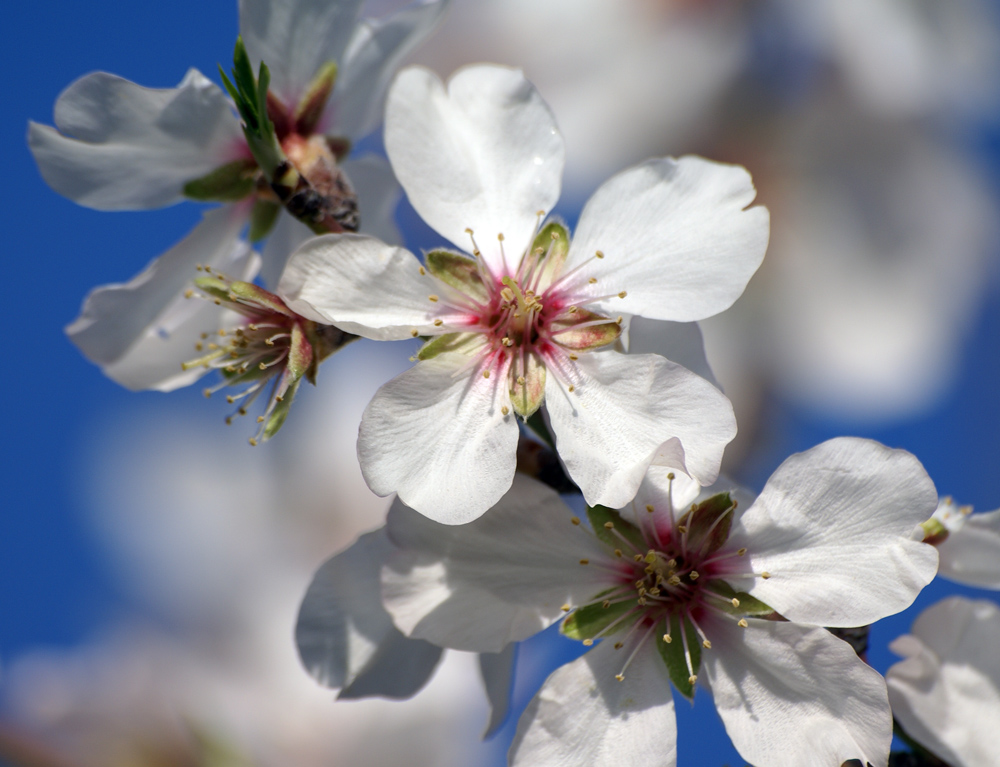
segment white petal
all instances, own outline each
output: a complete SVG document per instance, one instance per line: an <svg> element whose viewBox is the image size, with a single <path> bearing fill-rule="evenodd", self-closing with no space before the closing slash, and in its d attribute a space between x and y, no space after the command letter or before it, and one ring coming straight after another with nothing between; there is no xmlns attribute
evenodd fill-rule
<svg viewBox="0 0 1000 767"><path fill-rule="evenodd" d="M262 250L262 261L261 280L268 289L275 290L292 253L308 240L316 236L308 227L286 212L281 210L274 228L267 237Z"/></svg>
<svg viewBox="0 0 1000 767"><path fill-rule="evenodd" d="M539 210L549 212L558 199L564 160L563 142L549 108L520 71L494 65L477 65L460 70L449 80L447 93L438 77L428 70L413 68L403 69L391 87L386 106L385 143L391 163L414 208L432 228L465 251L472 250L467 228L472 228L488 265L497 273L505 268L497 235L503 233L507 270L513 272L530 242Z"/></svg>
<svg viewBox="0 0 1000 767"><path fill-rule="evenodd" d="M430 34L440 21L447 6L445 0L425 0L413 4L383 19L364 21L358 25L344 55L336 86L327 109L326 132L332 135L360 138L371 132L383 119L385 93L392 75L405 57Z"/></svg>
<svg viewBox="0 0 1000 767"><path fill-rule="evenodd" d="M395 212L403 192L388 162L378 155L368 154L355 159L345 160L341 165L358 197L360 224L360 232L379 239L389 244L400 244L402 240L395 222Z"/></svg>
<svg viewBox="0 0 1000 767"><path fill-rule="evenodd" d="M559 381L550 369L546 382L546 405L559 454L573 480L579 485L588 503L620 508L632 500L650 463L656 462L659 451L671 454L666 464L683 470L702 484L710 484L718 474L724 447L736 435L736 425L730 402L714 386L684 368L656 355L627 355L612 351L581 354L575 369L567 371L566 381Z"/></svg>
<svg viewBox="0 0 1000 767"><path fill-rule="evenodd" d="M271 90L291 109L295 108L321 66L331 61L339 63L354 29L364 0L240 0L240 32L256 73L262 59L271 72Z"/></svg>
<svg viewBox="0 0 1000 767"><path fill-rule="evenodd" d="M88 359L100 366L105 374L131 390L152 389L167 391L192 383L208 371L200 368L182 372L181 363L200 356L194 347L200 333L214 331L223 326L226 312L209 301L185 299L184 292L198 275L196 264L208 265L227 275L243 278L258 265L249 245L238 236L246 221L242 211L231 205L208 211L200 223L183 240L154 260L128 283L107 285L94 289L85 299L80 316L66 328L66 333Z"/></svg>
<svg viewBox="0 0 1000 767"><path fill-rule="evenodd" d="M277 292L293 310L306 317L327 324L333 324L346 331L377 340L399 340L423 333L437 332L432 320L448 308L441 301L433 302L428 297L442 293L445 285L428 274L421 274L422 266L410 252L363 235L334 234L310 239L291 256L279 283Z"/></svg>
<svg viewBox="0 0 1000 767"><path fill-rule="evenodd" d="M889 645L892 651L906 658L889 669L886 678L893 712L906 733L954 767L991 767L996 764L995 731L1000 718L1000 655L997 651L997 638L1000 634L1000 609L989 601L972 601L959 597L951 597L925 610L913 625L913 636L902 636Z"/></svg>
<svg viewBox="0 0 1000 767"><path fill-rule="evenodd" d="M625 299L613 298L596 303L597 310L612 314L627 313L660 320L687 321L703 319L727 309L741 294L764 257L769 235L769 214L762 205L747 209L756 195L749 175L742 167L719 164L688 155L677 160L671 158L653 159L616 175L599 188L584 207L565 267L568 271L602 251L606 257L592 260L580 271L580 292L586 295L610 295L627 290ZM593 285L585 282L591 276L598 280Z"/></svg>
<svg viewBox="0 0 1000 767"><path fill-rule="evenodd" d="M640 649L621 682L615 678L624 664L626 649L615 650L613 641L603 641L599 646L553 673L522 715L510 753L510 767L603 767L607 765L642 765L646 767L676 767L676 725L672 695L667 671L651 641Z"/></svg>
<svg viewBox="0 0 1000 767"><path fill-rule="evenodd" d="M770 572L770 579L757 578L749 592L790 620L817 625L847 627L866 625L905 609L936 573L937 555L933 547L910 539L915 526L930 517L938 503L935 487L918 460L907 451L890 449L874 441L855 438L837 438L786 459L771 476L755 503L741 516L729 541L732 548L747 546L749 565L756 573Z"/></svg>
<svg viewBox="0 0 1000 767"><path fill-rule="evenodd" d="M972 514L966 518L961 528L950 533L947 539L937 546L940 560L939 575L953 581L989 589L1000 589L1000 509L989 513Z"/></svg>
<svg viewBox="0 0 1000 767"><path fill-rule="evenodd" d="M146 209L169 205L182 199L182 186L228 162L248 155L240 124L222 90L193 68L176 89L149 89L105 72L91 73L73 83L60 95L55 107L56 129L30 122L28 142L43 177L55 191L84 206L104 210Z"/></svg>
<svg viewBox="0 0 1000 767"><path fill-rule="evenodd" d="M653 320L637 316L630 319L628 331L628 351L633 354L652 353L658 354L690 370L721 389L712 371L706 356L704 341L700 327L696 322L683 323Z"/></svg>
<svg viewBox="0 0 1000 767"><path fill-rule="evenodd" d="M490 709L488 722L482 736L485 739L491 737L505 721L509 711L514 679L514 671L518 645L510 642L500 653L483 653L479 655L480 670Z"/></svg>
<svg viewBox="0 0 1000 767"><path fill-rule="evenodd" d="M705 628L713 647L701 653L701 679L713 694L715 705L739 754L750 763L766 767L792 767L836 765L853 758L878 767L886 766L892 734L892 718L882 677L858 658L850 646L823 629L754 619L746 629L738 628L735 621L722 619Z"/></svg>
<svg viewBox="0 0 1000 767"><path fill-rule="evenodd" d="M406 634L457 649L497 653L509 643L526 639L565 615L562 606L583 604L615 583L613 576L595 566L581 565L579 560L608 556L588 531L571 523L572 513L553 490L518 473L509 492L487 513L466 525L443 525L430 520L397 501L391 508L387 523L388 535L395 548L382 572L383 600L398 627Z"/></svg>
<svg viewBox="0 0 1000 767"><path fill-rule="evenodd" d="M479 517L508 491L515 471L518 428L513 414L502 415L501 406L510 407L503 375L484 380L476 371L461 372L470 359L462 354L448 353L417 363L414 367L381 387L366 409L359 429L358 454L362 472L369 487L380 496L396 492L407 505L443 524L463 524Z"/></svg>
<svg viewBox="0 0 1000 767"><path fill-rule="evenodd" d="M311 676L324 686L343 689L340 697L351 698L375 695L396 698L410 697L421 689L434 671L441 656L441 649L424 641L406 638L394 627L379 598L379 575L382 562L391 548L383 528L360 537L350 548L331 558L317 571L301 605L295 632L296 642L302 663Z"/></svg>

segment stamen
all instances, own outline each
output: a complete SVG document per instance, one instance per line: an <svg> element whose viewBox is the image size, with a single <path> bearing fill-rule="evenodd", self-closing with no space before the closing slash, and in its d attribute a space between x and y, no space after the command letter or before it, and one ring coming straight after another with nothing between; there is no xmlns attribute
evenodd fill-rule
<svg viewBox="0 0 1000 767"><path fill-rule="evenodd" d="M652 624L637 644L629 656L621 670L616 676L617 681L623 681L625 672L630 664L651 634L656 628L655 624Z"/></svg>

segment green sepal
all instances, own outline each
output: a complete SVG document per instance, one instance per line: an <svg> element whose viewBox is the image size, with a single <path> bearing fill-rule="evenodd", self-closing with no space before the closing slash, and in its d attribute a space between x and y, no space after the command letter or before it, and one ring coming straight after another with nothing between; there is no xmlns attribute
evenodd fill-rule
<svg viewBox="0 0 1000 767"><path fill-rule="evenodd" d="M234 161L223 165L203 176L186 183L183 188L183 194L190 199L201 201L234 202L244 199L254 191L256 181L257 163L252 159L247 158Z"/></svg>
<svg viewBox="0 0 1000 767"><path fill-rule="evenodd" d="M614 530L635 547L636 552L644 554L648 548L641 532L636 526L622 517L619 512L604 506L598 505L593 507L587 506L586 513L596 536L604 543L608 545L613 549L622 549L622 542L605 526L609 521L613 526ZM635 553L622 551L625 556L631 556Z"/></svg>
<svg viewBox="0 0 1000 767"><path fill-rule="evenodd" d="M523 420L525 424L533 434L551 449L555 451L555 441L550 431L547 426L540 410Z"/></svg>
<svg viewBox="0 0 1000 767"><path fill-rule="evenodd" d="M533 241L531 248L532 255L538 258L541 271L541 277L538 283L540 289L544 290L561 272L568 254L570 239L568 229L558 221L550 221L540 231Z"/></svg>
<svg viewBox="0 0 1000 767"><path fill-rule="evenodd" d="M433 337L422 346L416 355L419 360L432 359L440 354L450 352L457 352L464 353L470 347L482 341L479 334L461 332L459 333L450 333L439 336Z"/></svg>
<svg viewBox="0 0 1000 767"><path fill-rule="evenodd" d="M525 364L522 371L524 379L523 385L515 378L511 378L509 386L509 394L512 405L516 413L524 419L531 417L539 408L544 400L545 395L546 365L533 353L529 353L524 358Z"/></svg>
<svg viewBox="0 0 1000 767"><path fill-rule="evenodd" d="M287 388L282 396L281 401L277 402L268 419L264 429L261 435L261 442L265 442L276 434L280 429L286 420L299 385L301 379L297 379Z"/></svg>
<svg viewBox="0 0 1000 767"><path fill-rule="evenodd" d="M672 683L679 692L691 701L694 696L694 686L689 680L692 670L696 676L700 668L701 652L701 640L692 624L687 620L683 620L683 626L691 659L691 670L689 670L684 651L684 643L681 636L682 622L680 616L675 614L669 617L669 633L672 639L670 643L664 642L664 635L667 631L667 620L662 621L656 630L656 642L659 653L665 664Z"/></svg>
<svg viewBox="0 0 1000 767"><path fill-rule="evenodd" d="M552 329L554 333L559 333L555 337L556 342L561 346L570 350L587 351L603 347L613 343L620 337L622 329L616 320L586 310L578 309L571 314L564 314L553 323ZM580 323L599 322L600 324L588 325L584 327L577 327Z"/></svg>
<svg viewBox="0 0 1000 767"><path fill-rule="evenodd" d="M605 609L602 603L591 604L577 609L564 619L561 626L561 632L567 637L578 640L591 639L637 606L637 599L633 598L618 602L614 602ZM623 621L620 625L610 632L610 635L629 627L628 621Z"/></svg>
<svg viewBox="0 0 1000 767"><path fill-rule="evenodd" d="M321 66L295 110L294 117L297 133L302 136L309 136L315 131L336 82L338 69L336 61L330 61Z"/></svg>
<svg viewBox="0 0 1000 767"><path fill-rule="evenodd" d="M194 283L196 287L204 293L212 297L229 303L232 299L230 295L230 284L214 276L201 276L194 279Z"/></svg>
<svg viewBox="0 0 1000 767"><path fill-rule="evenodd" d="M245 305L261 308L288 316L294 316L280 297L252 283L236 281L229 284L229 300L235 301Z"/></svg>
<svg viewBox="0 0 1000 767"><path fill-rule="evenodd" d="M678 524L687 527L687 547L691 550L709 554L719 550L728 540L732 523L734 502L729 492L724 492L712 496L702 501L680 518Z"/></svg>
<svg viewBox="0 0 1000 767"><path fill-rule="evenodd" d="M425 257L427 269L434 276L468 296L479 302L486 302L489 297L487 289L483 282L479 267L475 260L463 255L442 249L429 251Z"/></svg>
<svg viewBox="0 0 1000 767"><path fill-rule="evenodd" d="M735 616L765 617L777 614L775 610L760 600L744 592L738 592L723 580L713 579L708 587L713 592L729 599L736 598L739 602L739 606L735 607L730 604L717 604L719 608Z"/></svg>
<svg viewBox="0 0 1000 767"><path fill-rule="evenodd" d="M265 238L272 230L283 207L279 204L268 200L258 199L254 204L250 215L249 236L250 241L255 243Z"/></svg>
<svg viewBox="0 0 1000 767"><path fill-rule="evenodd" d="M287 373L296 384L305 374L311 365L313 357L313 350L299 322L292 325L289 349L286 366Z"/></svg>

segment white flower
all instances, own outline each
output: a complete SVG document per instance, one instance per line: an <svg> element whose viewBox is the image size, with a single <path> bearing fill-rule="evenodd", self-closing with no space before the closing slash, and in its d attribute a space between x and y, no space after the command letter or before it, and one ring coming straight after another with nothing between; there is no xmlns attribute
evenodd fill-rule
<svg viewBox="0 0 1000 767"><path fill-rule="evenodd" d="M951 497L943 497L940 501L937 509L931 519L922 524L925 541L935 544L939 553L939 575L953 581L989 589L1000 589L1000 510L973 515L971 506L956 506Z"/></svg>
<svg viewBox="0 0 1000 767"><path fill-rule="evenodd" d="M467 523L495 503L511 485L518 429L514 415L530 418L544 401L561 459L589 502L622 505L633 496L649 463L667 459L706 485L717 476L723 448L736 433L730 404L713 386L683 368L654 355L623 355L611 349L626 315L691 322L731 306L761 262L769 233L767 210L749 206L756 194L745 170L692 157L651 160L611 178L587 202L571 244L564 226L542 220L558 199L564 147L549 109L519 71L483 64L459 71L445 87L431 72L413 67L401 73L389 92L385 142L394 169L415 208L436 231L474 256L436 249L421 263L410 252L358 235L330 235L307 242L291 257L278 292L301 315L380 341L432 335L413 369L381 389L367 410L359 436L359 458L369 486L381 495L397 492L408 505L445 523Z"/></svg>
<svg viewBox="0 0 1000 767"><path fill-rule="evenodd" d="M782 463L751 507L736 515L730 493L717 494L691 505L700 489L691 481L654 466L634 502L620 514L602 507L588 508L589 525L572 515L551 490L522 477L516 478L512 491L490 512L465 527L440 526L396 503L387 520L388 537L397 548L383 571L383 599L398 628L409 636L467 650L499 650L507 642L522 640L565 615L562 633L599 646L551 675L522 718L512 751L512 765L592 765L627 763L672 767L676 760L671 684L690 698L699 682L710 691L727 730L741 756L760 767L838 764L852 757L886 767L891 737L891 715L882 678L821 626L862 626L905 608L934 576L937 560L934 548L910 539L913 527L937 502L933 485L914 456L864 439L834 439Z"/></svg>
<svg viewBox="0 0 1000 767"><path fill-rule="evenodd" d="M189 382L197 375L180 375L180 362L188 358L198 331L218 329L222 313L204 309L193 333L186 332L193 309L180 306L182 293L201 263L227 272L250 252L241 235L249 221L252 240L269 235L263 251L262 279L274 286L291 251L312 234L305 225L283 212L271 189L261 182L233 107L220 88L192 69L176 89L149 89L104 72L88 74L68 87L55 103L56 128L30 123L29 144L45 180L58 192L83 205L105 211L161 207L188 198L228 203L222 210L209 213L196 230L127 283L99 287L87 297L80 316L66 331L85 355L113 379L130 388L171 389ZM431 31L444 11L446 0L421 1L381 20L358 20L361 0L241 0L240 32L255 66L263 59L272 75L268 106L285 154L313 184L343 202L343 227L357 229L359 214L363 230L395 241L392 211L397 199L397 186L384 160L371 156L340 161L352 142L370 132L380 120L384 92L399 61Z"/></svg>
<svg viewBox="0 0 1000 767"><path fill-rule="evenodd" d="M1000 635L1000 609L992 602L954 596L937 603L923 612L913 624L912 634L898 637L889 648L905 659L889 668L886 678L893 712L906 734L953 767L992 767L997 764L996 728L1000 718L1000 651L997 640Z"/></svg>

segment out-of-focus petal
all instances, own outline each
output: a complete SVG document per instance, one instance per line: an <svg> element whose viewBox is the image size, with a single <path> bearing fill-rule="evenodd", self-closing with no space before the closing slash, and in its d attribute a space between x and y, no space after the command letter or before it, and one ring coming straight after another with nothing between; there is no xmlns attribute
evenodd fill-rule
<svg viewBox="0 0 1000 767"><path fill-rule="evenodd" d="M55 105L55 128L30 122L28 142L44 179L54 190L80 204L100 210L146 209L169 205L182 199L184 184L201 177L226 163L248 155L238 120L221 89L192 68L176 89L149 89L105 72L90 73L69 86L60 96Z"/></svg>
<svg viewBox="0 0 1000 767"><path fill-rule="evenodd" d="M504 722L509 712L518 644L510 643L500 653L483 653L479 656L480 670L490 709L489 718L483 734L484 739L492 736Z"/></svg>
<svg viewBox="0 0 1000 767"><path fill-rule="evenodd" d="M94 289L85 300L79 317L66 328L66 333L88 359L100 366L105 374L131 390L154 389L166 392L189 384L208 372L204 367L183 371L180 364L200 356L194 346L201 332L214 332L225 324L226 311L208 301L185 299L184 289L197 275L196 264L207 265L220 272L242 280L257 269L258 262L249 245L239 237L246 220L240 208L225 206L207 212L202 221L183 240L154 260L128 283L107 285Z"/></svg>
<svg viewBox="0 0 1000 767"><path fill-rule="evenodd" d="M961 527L949 533L948 538L936 546L939 554L939 575L957 582L989 589L1000 589L1000 509L986 513L974 513L967 517Z"/></svg>

